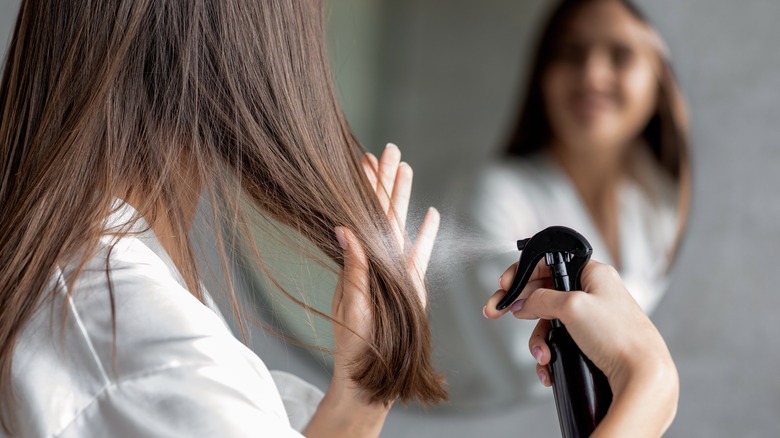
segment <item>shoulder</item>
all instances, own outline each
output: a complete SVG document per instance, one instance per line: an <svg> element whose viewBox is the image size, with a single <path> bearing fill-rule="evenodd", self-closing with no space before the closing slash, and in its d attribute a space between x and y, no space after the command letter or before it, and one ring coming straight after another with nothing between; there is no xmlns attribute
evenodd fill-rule
<svg viewBox="0 0 780 438"><path fill-rule="evenodd" d="M480 180L491 181L501 181L518 182L536 180L539 175L550 175L550 170L553 164L549 157L544 154L535 154L523 157L511 156L502 156L495 159L482 167L478 173Z"/></svg>
<svg viewBox="0 0 780 438"><path fill-rule="evenodd" d="M58 437L104 436L133 436L244 437L261 433L268 436L301 438L300 434L291 427L287 418L256 397L240 389L250 385L250 390L260 390L246 381L240 373L226 373L216 367L201 364L177 366L124 380L105 389L58 433Z"/></svg>
<svg viewBox="0 0 780 438"><path fill-rule="evenodd" d="M255 354L235 338L217 315L195 298L182 286L166 264L140 238L126 237L116 242L103 241L98 252L78 275L69 294L59 292L52 303L41 307L20 338L14 358L14 381L21 395L21 409L40 413L40 418L28 430L51 433L73 429L78 434L96 434L102 425L129 427L136 422L161 425L166 421L216 424L237 419L223 410L229 407L236 412L253 412L257 418L269 417L282 428L290 427L279 393L265 365ZM61 273L61 285L75 273L66 266ZM132 435L145 435L146 430L134 429ZM41 381L54 383L41 386Z"/></svg>
<svg viewBox="0 0 780 438"><path fill-rule="evenodd" d="M96 352L102 362L112 364L114 352L119 363L118 377L125 376L164 366L176 357L179 362L184 356L189 360L196 360L204 350L171 351L170 346L189 340L228 339L238 343L219 317L184 288L168 265L138 237L125 237L116 242L102 241L100 251L84 268L77 278L71 293L72 298L68 304L83 327L83 335L90 338ZM115 326L116 346L112 334ZM73 273L65 270L65 278ZM215 358L199 357L210 361Z"/></svg>
<svg viewBox="0 0 780 438"><path fill-rule="evenodd" d="M538 154L525 157L502 157L482 167L477 171L474 186L474 199L522 198L535 198L553 190L562 183L566 181L561 172L556 166L550 157L544 154Z"/></svg>
<svg viewBox="0 0 780 438"><path fill-rule="evenodd" d="M477 170L467 202L463 207L471 221L484 230L499 228L502 234L510 230L521 233L535 229L538 221L539 199L551 199L551 192L561 183L556 181L558 173L549 158L543 155L534 155L527 157L505 157L491 162Z"/></svg>

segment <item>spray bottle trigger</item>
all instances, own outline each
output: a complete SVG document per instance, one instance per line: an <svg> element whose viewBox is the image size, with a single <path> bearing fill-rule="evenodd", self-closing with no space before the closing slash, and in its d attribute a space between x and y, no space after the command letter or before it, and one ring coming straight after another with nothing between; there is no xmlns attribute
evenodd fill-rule
<svg viewBox="0 0 780 438"><path fill-rule="evenodd" d="M528 282L537 264L542 257L546 257L548 266L554 264L554 255L557 254L561 263L572 263L570 271L574 276L574 288L579 286L579 274L582 268L586 264L592 253L592 248L584 237L570 228L559 226L551 226L530 238L517 241L517 247L522 253L518 263L514 278L506 294L496 306L496 310L502 310L508 307L517 299Z"/></svg>

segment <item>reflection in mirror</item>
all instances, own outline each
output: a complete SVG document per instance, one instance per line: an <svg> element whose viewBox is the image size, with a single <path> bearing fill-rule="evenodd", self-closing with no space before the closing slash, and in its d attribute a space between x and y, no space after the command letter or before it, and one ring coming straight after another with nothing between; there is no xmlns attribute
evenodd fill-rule
<svg viewBox="0 0 780 438"><path fill-rule="evenodd" d="M241 245L236 262L245 268L242 275L245 288L253 293L254 308L258 311L262 324L268 330L284 337L290 342L307 348L315 360L329 369L333 364L332 354L334 343L331 321L318 315L331 315L332 300L337 280L337 266L314 245L296 231L269 218L258 215L254 217L252 229L256 245L263 258L263 266L256 263L257 258L248 245Z"/></svg>
<svg viewBox="0 0 780 438"><path fill-rule="evenodd" d="M668 53L658 34L631 2L619 0L565 0L553 9L540 34L511 135L500 156L477 173L469 194L461 204L467 227L488 241L507 242L529 237L549 225L566 225L584 234L594 247L593 258L617 267L633 295L646 312L652 311L665 291L668 274L685 222L688 203L688 153L686 115L683 99L672 72ZM481 259L464 267L464 277L453 282L450 297L434 318L440 331L438 356L454 371L450 378L452 406L486 407L494 403L532 398L536 392L550 394L535 381L534 360L526 346L535 321L519 321L508 315L498 321L480 321L473 309L482 306L486 297L498 288L497 278L519 257L516 252ZM449 338L445 333L462 335Z"/></svg>

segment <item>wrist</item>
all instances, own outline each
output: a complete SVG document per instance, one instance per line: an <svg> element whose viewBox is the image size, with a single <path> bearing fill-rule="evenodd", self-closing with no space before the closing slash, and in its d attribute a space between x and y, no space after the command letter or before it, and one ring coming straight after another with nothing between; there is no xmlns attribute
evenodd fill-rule
<svg viewBox="0 0 780 438"><path fill-rule="evenodd" d="M609 379L613 394L613 400L607 415L597 429L593 436L643 436L654 437L661 436L671 424L676 414L679 395L679 376L670 355L666 354L660 357L648 358L642 362L632 364L627 363L625 367L612 375Z"/></svg>
<svg viewBox="0 0 780 438"><path fill-rule="evenodd" d="M631 385L635 386L664 388L676 394L679 386L679 381L676 366L663 340L659 337L656 341L657 344L651 347L647 345L637 345L627 350L625 357L619 362L623 364L615 375L615 387L612 392L620 392L621 388ZM634 352L646 351L641 355Z"/></svg>
<svg viewBox="0 0 780 438"><path fill-rule="evenodd" d="M349 380L334 378L305 432L306 436L311 437L344 436L378 437L391 407L391 404L372 402Z"/></svg>

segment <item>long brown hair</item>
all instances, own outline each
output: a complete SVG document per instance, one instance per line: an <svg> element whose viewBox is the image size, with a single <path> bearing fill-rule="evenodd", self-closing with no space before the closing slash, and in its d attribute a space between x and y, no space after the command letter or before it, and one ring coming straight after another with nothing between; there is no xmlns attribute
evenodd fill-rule
<svg viewBox="0 0 780 438"><path fill-rule="evenodd" d="M656 41L655 47L660 65L658 75L658 96L656 109L641 134L645 144L659 164L679 187L678 210L678 240L682 233L687 217L690 193L689 157L690 153L686 104L672 68L668 52L659 35L636 5L629 0L615 0L624 6L633 16L647 27ZM506 146L505 153L509 156L525 156L537 153L549 146L553 136L544 103L542 81L548 68L555 58L556 49L570 22L582 8L599 0L562 0L551 12L541 32L532 57L529 80L524 90L517 118Z"/></svg>
<svg viewBox="0 0 780 438"><path fill-rule="evenodd" d="M0 404L12 400L11 362L17 336L47 292L56 267L72 262L81 267L93 255L115 196L126 189L150 224L163 217L173 229L183 261L178 266L191 292L200 298L200 279L190 239L179 174L183 165L200 181L214 208L251 242L243 205L248 199L252 214L263 214L304 235L338 266L344 265L333 227L340 225L352 229L368 253L374 321L373 340L352 368L352 378L378 403L396 399L438 403L446 397L443 382L431 366L431 340L426 312L420 307L412 278L403 265L402 248L391 239L391 227L361 167L363 149L355 139L337 102L324 45L323 6L317 0L193 0L181 2L142 0L24 0L6 59L0 94L0 335ZM218 244L222 259L227 260L223 244Z"/></svg>

